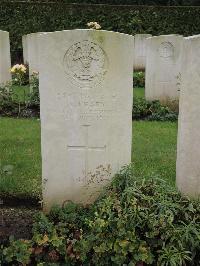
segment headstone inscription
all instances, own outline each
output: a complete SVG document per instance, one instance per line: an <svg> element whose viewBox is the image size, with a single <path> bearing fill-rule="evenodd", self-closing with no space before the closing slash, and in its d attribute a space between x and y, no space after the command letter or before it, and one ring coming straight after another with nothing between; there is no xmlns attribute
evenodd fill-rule
<svg viewBox="0 0 200 266"><path fill-rule="evenodd" d="M183 37L179 35L160 35L162 36L151 37L146 40L146 47L147 51L146 56L146 62L145 85L145 96L147 100L159 100L162 102L177 100L179 99L179 95L181 74L181 51L182 47Z"/></svg>
<svg viewBox="0 0 200 266"><path fill-rule="evenodd" d="M51 33L44 33L39 36L40 82L41 116L43 176L43 193L44 211L47 212L53 204L63 205L67 200L83 204L89 204L97 197L101 187L109 182L111 178L122 166L131 162L132 124L132 79L133 59L132 48L134 44L134 37L129 35L106 31L86 30L71 30Z"/></svg>

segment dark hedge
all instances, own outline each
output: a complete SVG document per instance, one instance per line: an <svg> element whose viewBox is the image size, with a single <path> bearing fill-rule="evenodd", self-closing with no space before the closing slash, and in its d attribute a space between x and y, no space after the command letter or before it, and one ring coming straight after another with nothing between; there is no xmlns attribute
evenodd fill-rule
<svg viewBox="0 0 200 266"><path fill-rule="evenodd" d="M86 23L90 21L98 21L101 25L103 29L122 32L130 34L141 33L150 33L154 35L167 34L182 34L186 36L197 34L200 32L200 7L172 7L150 6L130 6L90 5L64 4L60 3L14 2L1 2L0 7L0 29L5 30L10 32L12 56L13 62L20 61L22 50L22 46L21 39L22 35L34 32L51 31L67 29L82 28L86 28Z"/></svg>
<svg viewBox="0 0 200 266"><path fill-rule="evenodd" d="M89 4L100 4L123 5L152 5L171 6L193 6L200 5L200 0L35 0L35 2L48 2L67 3L75 3L84 4L82 3ZM25 2L31 2L31 0L22 0ZM12 0L10 1L15 2L20 1L18 0Z"/></svg>

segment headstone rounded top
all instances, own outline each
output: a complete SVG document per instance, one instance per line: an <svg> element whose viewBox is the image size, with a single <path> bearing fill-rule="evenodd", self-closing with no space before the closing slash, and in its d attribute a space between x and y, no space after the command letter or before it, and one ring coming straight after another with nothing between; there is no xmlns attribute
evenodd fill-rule
<svg viewBox="0 0 200 266"><path fill-rule="evenodd" d="M38 33L42 33L44 37L46 35L48 38L48 35L53 35L63 33L76 32L78 33L83 32L87 33L85 32L92 33L101 34L105 33L104 34L108 33L110 34L117 35L129 38L134 38L134 36L129 34L119 32L103 30L101 29L102 30L88 29L74 29L70 30L66 30L50 32L40 32Z"/></svg>
<svg viewBox="0 0 200 266"><path fill-rule="evenodd" d="M143 34L138 33L140 34L136 34L133 36L139 36L144 37L142 36L146 37L147 36L152 37L152 35L147 33L141 33Z"/></svg>
<svg viewBox="0 0 200 266"><path fill-rule="evenodd" d="M200 34L196 34L198 35L189 36L184 38L185 40L189 40L196 39L200 38Z"/></svg>
<svg viewBox="0 0 200 266"><path fill-rule="evenodd" d="M183 36L178 34L170 34L168 35L162 35L149 37L146 39L151 40L157 40L162 39L160 40L165 39L177 37L178 38L183 38Z"/></svg>

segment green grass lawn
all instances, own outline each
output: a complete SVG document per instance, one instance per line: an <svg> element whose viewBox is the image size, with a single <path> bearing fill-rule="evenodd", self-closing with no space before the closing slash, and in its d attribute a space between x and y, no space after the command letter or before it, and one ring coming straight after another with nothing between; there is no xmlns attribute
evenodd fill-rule
<svg viewBox="0 0 200 266"><path fill-rule="evenodd" d="M40 144L40 122L36 120L25 119L0 118L0 187L0 194L7 195L23 197L37 197L40 195L41 187L41 167Z"/></svg>
<svg viewBox="0 0 200 266"><path fill-rule="evenodd" d="M136 87L133 89L134 98L144 98L145 96L145 92L144 88Z"/></svg>
<svg viewBox="0 0 200 266"><path fill-rule="evenodd" d="M164 179L167 179L171 184L175 185L176 163L176 153L177 131L177 124L176 122L138 121L133 123L133 135L132 156L132 160L135 165L135 174L138 175L147 177L148 176L158 176Z"/></svg>
<svg viewBox="0 0 200 266"><path fill-rule="evenodd" d="M0 118L0 166L0 196L5 195L16 196L22 198L33 198L41 196L41 167L40 144L40 121L33 119L24 119ZM176 139L177 129L177 123L165 122L156 122L138 121L133 123L133 150L132 155L135 166L135 171L136 175L148 176L153 175L158 175L163 178L169 180L170 183L174 184L175 176Z"/></svg>

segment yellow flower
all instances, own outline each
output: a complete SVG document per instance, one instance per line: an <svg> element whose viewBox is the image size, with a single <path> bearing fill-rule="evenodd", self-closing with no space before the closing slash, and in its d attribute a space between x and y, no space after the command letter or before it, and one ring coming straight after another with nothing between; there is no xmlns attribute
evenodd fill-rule
<svg viewBox="0 0 200 266"><path fill-rule="evenodd" d="M26 67L23 65L21 65L21 71L25 73L26 73Z"/></svg>
<svg viewBox="0 0 200 266"><path fill-rule="evenodd" d="M15 72L15 68L13 66L10 71L12 72L10 73L14 73Z"/></svg>
<svg viewBox="0 0 200 266"><path fill-rule="evenodd" d="M17 73L21 72L26 73L26 69L27 70L25 66L22 64L18 65L20 64L18 64L14 65L11 69L11 73L15 73L19 72Z"/></svg>

